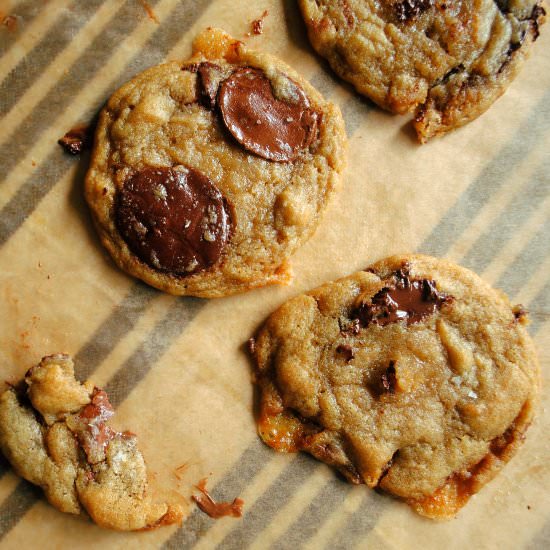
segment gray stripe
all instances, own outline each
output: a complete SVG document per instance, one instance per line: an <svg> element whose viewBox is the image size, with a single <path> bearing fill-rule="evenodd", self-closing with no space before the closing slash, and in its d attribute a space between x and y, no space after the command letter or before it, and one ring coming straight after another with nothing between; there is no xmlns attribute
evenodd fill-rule
<svg viewBox="0 0 550 550"><path fill-rule="evenodd" d="M342 112L346 127L346 132L349 138L351 138L365 120L365 115L373 110L373 104L361 96L354 94L343 104Z"/></svg>
<svg viewBox="0 0 550 550"><path fill-rule="evenodd" d="M113 310L103 323L99 326L90 339L78 352L74 357L76 377L80 380L87 380L102 362L106 359L118 342L127 334L131 332L153 298L159 295L158 291L146 286L140 282L136 282L121 302L115 306Z"/></svg>
<svg viewBox="0 0 550 550"><path fill-rule="evenodd" d="M271 547L275 550L281 550L298 548L310 539L315 534L330 515L341 506L351 490L351 485L336 477L328 481L310 504L298 518L288 526L287 530L283 533Z"/></svg>
<svg viewBox="0 0 550 550"><path fill-rule="evenodd" d="M242 493L248 484L265 466L272 457L273 451L256 439L253 444L245 450L225 477L210 492L215 501L231 501ZM216 522L196 507L182 525L163 546L165 550L188 548L192 547L205 532ZM246 501L244 507L246 512Z"/></svg>
<svg viewBox="0 0 550 550"><path fill-rule="evenodd" d="M33 145L44 131L55 124L56 119L67 109L67 99L75 96L94 76L105 64L112 55L121 37L132 32L142 19L138 15L143 16L143 9L138 2L131 1L125 3L111 18L103 30L74 62L46 95L35 107L11 132L10 136L17 136L17 140L8 138L0 150L0 158L4 159L2 169L7 175ZM1 97L6 97L2 103L11 105L16 103L30 84L25 82L25 87L3 90ZM95 1L81 4L85 7L85 20L91 16L101 2ZM94 114L101 106L103 102L101 98L85 115L85 120L91 120ZM41 51L51 60L50 50L40 43ZM60 128L60 137L70 128ZM34 68L34 59L30 56L28 63ZM5 86L14 86L6 78ZM51 147L59 148L54 139ZM19 80L26 81L21 75L16 75ZM73 21L71 14L65 16ZM65 40L63 46L68 45Z"/></svg>
<svg viewBox="0 0 550 550"><path fill-rule="evenodd" d="M359 539L366 536L375 526L382 513L389 508L390 502L395 505L395 500L392 500L388 495L383 496L374 491L368 491L363 498L363 502L355 512L351 515L343 528L336 533L325 547L332 550L345 550L354 546ZM345 536L341 535L345 532Z"/></svg>
<svg viewBox="0 0 550 550"><path fill-rule="evenodd" d="M16 488L4 501L0 506L0 539L16 525L19 520L33 505L41 497L41 490L37 487L25 481L20 481Z"/></svg>
<svg viewBox="0 0 550 550"><path fill-rule="evenodd" d="M546 220L522 251L501 275L495 286L498 288L506 288L508 294L512 297L517 295L526 282L526 271L533 274L546 259L549 253L550 220Z"/></svg>
<svg viewBox="0 0 550 550"><path fill-rule="evenodd" d="M1 247L31 214L45 196L67 172L72 166L71 158L64 154L61 149L56 143L52 143L52 152L47 158L21 186L10 200L0 212L0 245ZM193 3L193 7L188 7L186 3L178 3L167 19L167 23L160 26L140 51L127 65L123 71L113 80L113 88L127 80L129 76L151 64L159 62L195 21L210 2L210 0L201 0ZM37 139L37 132L31 127L29 131L33 141ZM81 80L77 82L78 88L87 82L83 75ZM95 106L85 117L91 119L96 108ZM64 105L60 105L56 112L56 116L64 109ZM83 158L80 165L82 170L87 160ZM90 46L86 55L95 50ZM9 161L4 156L5 160L0 169ZM32 112L28 119L35 118ZM112 51L113 44L109 43ZM47 113L41 114L46 117Z"/></svg>
<svg viewBox="0 0 550 550"><path fill-rule="evenodd" d="M548 124L540 124L544 120L550 120L550 90L543 97L532 109L519 128L510 139L484 168L479 176L471 183L432 231L419 248L422 252L436 256L442 256L459 237L468 226L463 220L472 220L491 197L512 175L514 166L519 164L536 142L541 139L544 134L548 129Z"/></svg>
<svg viewBox="0 0 550 550"><path fill-rule="evenodd" d="M67 47L74 37L101 5L102 0L90 0L86 2L80 2L78 11L68 10L59 10L59 16L49 31L35 47L29 52L25 56L4 79L0 85L0 116L3 116L12 109L19 99L43 73L50 64L61 51Z"/></svg>
<svg viewBox="0 0 550 550"><path fill-rule="evenodd" d="M263 530L298 489L309 480L316 470L323 467L319 462L304 453L299 453L297 457L280 473L270 486L244 515L242 521L237 527L227 534L217 548L225 550L241 549L252 543L257 534Z"/></svg>
<svg viewBox="0 0 550 550"><path fill-rule="evenodd" d="M129 395L136 385L147 375L150 370L160 359L173 343L182 333L186 327L207 302L201 299L189 297L174 298L174 303L169 309L167 313L155 326L153 330L135 351L117 371L104 388L113 406L118 407Z"/></svg>
<svg viewBox="0 0 550 550"><path fill-rule="evenodd" d="M550 318L550 282L549 280L532 301L528 304L529 316L531 323L528 328L530 335L534 338L542 327Z"/></svg>
<svg viewBox="0 0 550 550"><path fill-rule="evenodd" d="M38 2L35 0L29 0L26 2L21 2L17 7L6 14L3 9L4 15L15 15L17 18L17 29L13 32L5 31L3 28L0 34L0 56L5 55L17 42L19 36L37 15L41 14L43 8L47 7L44 2Z"/></svg>
<svg viewBox="0 0 550 550"><path fill-rule="evenodd" d="M486 269L493 257L506 247L520 227L521 222L527 222L531 215L543 201L548 192L548 186L547 175L550 171L550 158L546 158L538 167L535 173L527 185L518 192L509 206L504 210L500 214L477 239L461 262L466 267L476 272L481 273Z"/></svg>

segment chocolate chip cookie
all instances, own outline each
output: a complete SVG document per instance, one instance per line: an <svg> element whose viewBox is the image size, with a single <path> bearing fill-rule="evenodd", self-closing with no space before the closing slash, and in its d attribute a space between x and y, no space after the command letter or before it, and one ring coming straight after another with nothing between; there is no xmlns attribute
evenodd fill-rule
<svg viewBox="0 0 550 550"><path fill-rule="evenodd" d="M299 0L312 45L331 65L334 71L383 108L400 115L415 110L414 127L421 142L455 129L473 120L485 111L501 96L517 74L538 35L546 13L541 0L393 0L382 2L375 0Z"/></svg>
<svg viewBox="0 0 550 550"><path fill-rule="evenodd" d="M221 31L209 28L195 39L192 59L182 63L173 62L150 68L129 81L112 96L100 116L91 163L86 179L86 197L102 242L122 269L152 285L171 294L219 297L291 279L288 258L314 232L344 164L345 135L341 113L291 68L269 55L253 51Z"/></svg>
<svg viewBox="0 0 550 550"><path fill-rule="evenodd" d="M338 469L350 482L379 488L406 501L418 513L433 518L450 518L505 465L522 442L533 415L539 387L539 369L535 351L524 325L527 321L523 307L512 307L505 295L491 288L472 272L444 260L418 255L391 257L357 273L290 300L271 316L250 344L255 363L255 381L261 393L257 423L262 440L278 451L291 452L302 450Z"/></svg>
<svg viewBox="0 0 550 550"><path fill-rule="evenodd" d="M183 506L179 503L156 502L148 491L147 474L143 457L138 449L136 436L129 432L120 433L109 427L107 422L114 412L105 392L88 381L82 384L75 379L73 361L68 355L58 354L43 358L39 365L31 369L20 386L8 388L0 397L0 448L18 475L42 488L48 501L61 511L76 514L86 511L95 522L102 527L118 530L145 530L180 522L183 517Z"/></svg>

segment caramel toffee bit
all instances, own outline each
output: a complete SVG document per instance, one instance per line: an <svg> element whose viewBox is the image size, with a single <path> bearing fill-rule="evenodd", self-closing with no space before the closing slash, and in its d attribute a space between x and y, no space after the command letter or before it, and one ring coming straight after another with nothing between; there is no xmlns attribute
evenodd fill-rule
<svg viewBox="0 0 550 550"><path fill-rule="evenodd" d="M228 516L239 518L242 517L242 510L244 502L241 498L236 498L231 502L215 502L209 493L206 488L206 478L200 480L196 487L201 493L200 495L193 495L192 497L201 511L202 511L212 518L217 519Z"/></svg>
<svg viewBox="0 0 550 550"><path fill-rule="evenodd" d="M17 28L17 16L13 15L6 15L2 20L2 25L7 28L8 31L12 32L16 30Z"/></svg>
<svg viewBox="0 0 550 550"><path fill-rule="evenodd" d="M442 305L451 301L452 297L438 291L435 282L426 279L418 280L411 280L406 270L399 270L394 273L395 286L391 287L386 287L382 289L373 296L370 303L364 303L360 305L356 313L362 326L366 327L373 323L382 326L403 320L410 324L418 322L440 309Z"/></svg>
<svg viewBox="0 0 550 550"><path fill-rule="evenodd" d="M350 345L346 344L341 344L336 347L336 352L342 356L346 362L350 361L354 358L355 354L354 350L353 349Z"/></svg>
<svg viewBox="0 0 550 550"><path fill-rule="evenodd" d="M247 346L249 354L252 356L254 355L256 348L256 341L254 337L251 337L247 342Z"/></svg>
<svg viewBox="0 0 550 550"><path fill-rule="evenodd" d="M92 130L90 126L86 125L80 125L82 126L77 126L68 131L58 142L69 154L74 155L80 154L84 150L90 148L92 141Z"/></svg>
<svg viewBox="0 0 550 550"><path fill-rule="evenodd" d="M433 0L404 0L398 3L397 3L395 7L397 19L401 22L405 22L411 20L415 18L423 12L430 8L433 4Z"/></svg>
<svg viewBox="0 0 550 550"><path fill-rule="evenodd" d="M251 24L252 34L257 35L259 35L263 33L263 29L264 21L265 17L267 17L269 11L265 10L260 18L253 20Z"/></svg>
<svg viewBox="0 0 550 550"><path fill-rule="evenodd" d="M132 251L144 262L158 270L184 276L206 269L219 261L231 235L231 220L228 206L220 192L206 176L197 170L183 167L169 168L147 168L130 176L119 193L116 205L116 220L118 229Z"/></svg>
<svg viewBox="0 0 550 550"><path fill-rule="evenodd" d="M218 101L224 123L231 134L244 148L268 160L283 162L294 160L302 150L308 147L315 138L317 132L318 114L310 108L310 103L305 93L298 85L294 84L294 101L288 101L276 98L269 80L260 69L243 68L235 71L220 87Z"/></svg>

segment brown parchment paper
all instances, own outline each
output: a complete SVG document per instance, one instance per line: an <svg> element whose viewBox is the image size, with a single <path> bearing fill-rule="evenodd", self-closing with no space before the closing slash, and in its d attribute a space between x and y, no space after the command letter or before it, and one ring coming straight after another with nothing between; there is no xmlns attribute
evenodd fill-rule
<svg viewBox="0 0 550 550"><path fill-rule="evenodd" d="M0 544L6 548L255 548L550 548L549 383L550 231L550 28L543 28L531 58L506 94L481 118L457 132L423 146L417 145L406 119L385 114L337 79L312 51L294 1L257 0L149 0L152 18L139 0L14 0L0 3L0 17L13 13L17 25L0 25L0 297L0 366L3 380L15 381L44 355L62 351L76 356L78 374L106 388L117 408L116 426L137 432L157 489L181 494L190 504L184 525L129 535L102 530L84 518L64 515L47 504L38 491L16 477L4 462L0 463ZM252 412L251 366L242 346L269 313L287 299L331 279L351 273L386 255L414 250L446 257L474 270L529 309L543 372L542 404L523 448L502 473L468 504L455 520L440 523L420 518L401 503L365 488L346 485L327 467L306 456L277 454L258 442ZM74 124L89 121L119 84L153 63L188 57L193 36L208 25L219 27L287 61L343 110L349 141L348 168L316 234L293 258L294 278L290 286L268 288L216 301L171 297L149 288L117 270L97 241L81 191L88 158L70 158L55 142ZM192 486L205 476L215 498L244 498L244 518L211 520L190 502ZM263 35L245 38L252 20L261 16L268 9Z"/></svg>

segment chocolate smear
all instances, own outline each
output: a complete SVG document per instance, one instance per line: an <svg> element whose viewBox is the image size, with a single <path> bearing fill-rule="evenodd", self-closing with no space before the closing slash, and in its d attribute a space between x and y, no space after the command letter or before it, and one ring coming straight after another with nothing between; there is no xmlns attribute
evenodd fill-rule
<svg viewBox="0 0 550 550"><path fill-rule="evenodd" d="M243 500L239 498L235 498L232 502L216 502L209 493L206 488L206 478L200 480L196 488L202 493L199 495L192 495L193 499L201 510L213 519L218 519L226 516L230 516L238 518L242 517L242 508L244 504Z"/></svg>
<svg viewBox="0 0 550 550"><path fill-rule="evenodd" d="M237 70L222 83L218 95L218 103L225 126L235 139L246 149L266 159L281 162L294 160L302 150L308 147L315 138L317 131L318 114L310 108L310 103L305 93L298 85L294 84L293 99L288 101L276 98L269 80L260 69L242 68Z"/></svg>
<svg viewBox="0 0 550 550"><path fill-rule="evenodd" d="M207 176L195 169L179 166L172 168L147 168L131 175L125 182L117 197L116 208L116 225L131 251L147 264L157 270L180 276L186 276L208 268L218 262L231 236L232 224L229 205L220 192Z"/></svg>
<svg viewBox="0 0 550 550"><path fill-rule="evenodd" d="M371 302L361 304L356 311L356 317L364 328L373 323L382 326L401 321L405 321L409 324L415 323L434 313L446 303L452 301L452 297L438 291L435 281L424 279L410 279L407 269L400 269L393 274L394 284L383 288L372 297Z"/></svg>

